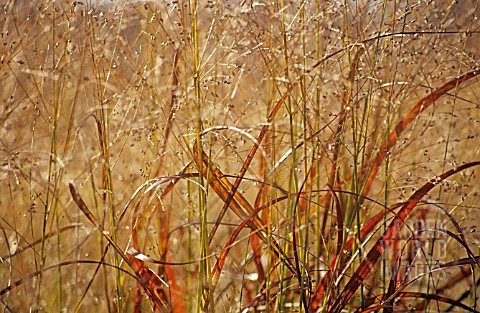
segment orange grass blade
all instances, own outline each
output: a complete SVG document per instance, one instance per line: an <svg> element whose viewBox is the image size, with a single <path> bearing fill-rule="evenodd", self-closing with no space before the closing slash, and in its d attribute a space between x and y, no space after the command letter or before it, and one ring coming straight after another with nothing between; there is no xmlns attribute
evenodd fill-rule
<svg viewBox="0 0 480 313"><path fill-rule="evenodd" d="M173 189L178 182L183 178L196 175L186 174L185 173L190 166L191 162L189 162L177 175L169 177L164 177L159 181L163 183L168 183L164 190L160 196L157 200L155 206L151 211L148 218L148 222L146 228L147 230L150 226L150 222L154 220L154 214L159 210L162 205L162 202L166 197ZM170 211L165 210L165 212L160 211L161 233L161 240L159 243L160 250L163 250L161 255L165 255L165 250L167 245L168 235L167 237ZM145 248L147 243L147 238L145 238L143 247L142 252ZM156 193L152 193L152 197L153 195ZM135 249L139 250L138 248Z"/></svg>
<svg viewBox="0 0 480 313"><path fill-rule="evenodd" d="M386 159L387 154L397 141L401 134L416 117L438 99L452 89L457 87L472 78L477 76L480 72L478 71L471 71L446 83L437 89L431 92L414 105L412 109L402 118L388 136L388 137L382 145L370 169L368 168L363 168L367 175L369 170L371 172L368 176L367 184L364 191L364 195L367 195L382 163Z"/></svg>
<svg viewBox="0 0 480 313"><path fill-rule="evenodd" d="M234 199L239 186L251 163L258 149L258 147L263 140L271 124L279 110L289 95L296 87L303 77L307 75L330 58L343 51L345 49L340 49L320 60L296 79L298 80L293 83L283 95L270 113L266 123L263 126L257 139L257 143L253 145L245 160L243 165L234 183L228 191L228 195L226 199L221 199L225 202L220 214L225 214L226 210L230 206ZM283 261L286 261L287 267L295 274L295 268L289 259L285 257ZM199 159L198 156L198 151L196 151L198 144L194 143L194 157L198 164ZM208 168L206 168L202 165L197 164L198 167L204 170L208 173ZM215 224L218 225L221 220L220 216ZM280 248L275 243L274 245L275 249ZM281 252L282 255L284 253L281 249L275 253ZM223 192L218 195L222 197ZM213 231L211 238L212 238L214 233ZM223 175L219 177L225 177ZM214 229L216 230L215 225Z"/></svg>
<svg viewBox="0 0 480 313"><path fill-rule="evenodd" d="M170 210L166 211L160 210L160 236L159 245L163 251L163 256L166 262L164 266L167 279L170 287L169 290L171 294L171 299L172 313L181 313L186 312L185 306L184 292L177 282L177 276L175 267L167 262L169 262L168 244L169 236L169 230ZM156 204L154 211L158 210L160 208L162 201L173 189L176 184L185 173L190 164L189 162L182 170L168 185L163 192Z"/></svg>
<svg viewBox="0 0 480 313"><path fill-rule="evenodd" d="M289 199L293 196L299 197L307 193L305 192L301 192L285 196L274 199L267 204L255 209L255 211L250 214L235 230L229 238L225 244L222 250L212 271L213 282L212 285L214 289L218 281L219 276L223 268L227 256L236 239L240 233L243 228L248 225L248 221L262 211L268 209L268 207L276 203ZM290 276L290 278L294 276ZM273 285L269 286L272 287Z"/></svg>
<svg viewBox="0 0 480 313"><path fill-rule="evenodd" d="M401 134L416 117L438 99L454 88L459 86L468 80L477 76L480 72L480 71L471 71L446 83L423 98L398 122L394 130L389 133L388 137L382 145L377 155L373 161L368 163L364 168L363 171L368 178L363 194L364 196L368 195L372 184L378 172L381 165L392 147L394 146ZM327 194L321 199L321 203L329 203L331 194ZM334 172L330 172L330 180L334 178ZM339 182L336 186L338 188L343 184Z"/></svg>
<svg viewBox="0 0 480 313"><path fill-rule="evenodd" d="M115 242L107 231L98 223L96 219L87 206L81 197L79 193L78 188L74 182L69 182L69 188L70 192L74 201L85 216L91 221L93 225L97 227L105 238L122 258L125 262L135 273L136 279L142 286L149 298L151 299L154 306L162 312L169 312L168 306L162 298L160 298L157 291L152 289L150 285L150 280L145 280L145 277L136 269L141 269L138 265L138 263L132 263L131 257L126 255L122 250Z"/></svg>
<svg viewBox="0 0 480 313"><path fill-rule="evenodd" d="M240 233L251 221L261 210L265 209L266 206L264 206L253 212L243 220L241 224L236 228L232 234L228 239L219 255L215 264L212 270L212 283L210 287L213 291L216 287L221 273L227 257L237 238ZM208 306L208 299L204 293L203 301L204 305L204 311ZM258 238L254 233L252 237ZM262 273L264 277L263 271L262 267Z"/></svg>
<svg viewBox="0 0 480 313"><path fill-rule="evenodd" d="M264 223L258 216L253 208L247 200L240 193L235 193L227 208L229 207L242 221L246 220L248 225L265 243L270 245L273 247L274 251L287 265L290 270L294 272L294 268L292 264L278 244L273 238L267 238L267 229ZM199 159L199 153L201 153L202 164L197 164L198 168L203 172L204 177L207 177L209 184L221 199L226 203L229 197L232 186L223 173L209 159L203 150L199 152L197 149L198 144L194 144L193 149L195 161L198 163ZM217 219L217 224L219 223Z"/></svg>
<svg viewBox="0 0 480 313"><path fill-rule="evenodd" d="M293 83L288 90L277 103L273 110L271 112L266 122L262 128L256 142L252 147L249 153L246 158L244 163L232 186L229 181L228 183L230 186L227 198L224 201L225 203L221 211L224 215L226 211L229 206L230 206L230 202L234 199L237 190L252 161L258 149L259 144L262 142L267 132L270 125L280 108L287 98L290 93L299 83ZM194 143L194 155L197 148L197 144ZM212 239L215 229L216 231L215 225L214 227L211 236ZM216 226L218 223L219 219L217 219ZM224 178L224 174L220 177Z"/></svg>
<svg viewBox="0 0 480 313"><path fill-rule="evenodd" d="M127 256L133 267L132 269L136 272L137 275L141 276L144 282L146 282L149 292L154 294L158 299L161 299L166 302L167 296L161 286L165 285L165 286L169 287L159 276L148 267L144 265L144 262L137 258L136 258L134 253L127 252ZM137 308L141 302L141 298L136 296L135 304ZM137 284L142 285L138 281Z"/></svg>
<svg viewBox="0 0 480 313"><path fill-rule="evenodd" d="M255 212L249 216L236 228L232 234L228 239L219 255L215 264L212 270L212 288L215 288L218 282L218 280L226 260L228 254L231 248L234 244L238 236L243 229L249 222L254 216L258 212Z"/></svg>
<svg viewBox="0 0 480 313"><path fill-rule="evenodd" d="M408 216L413 209L424 196L440 182L445 179L454 174L474 166L480 165L480 161L463 164L455 169L450 170L437 177L431 179L416 191L402 207L380 238L374 245L369 252L366 257L358 267L351 278L333 304L329 312L336 313L340 313L344 307L350 300L362 282L364 281L387 247L389 247L395 236L408 218Z"/></svg>
<svg viewBox="0 0 480 313"><path fill-rule="evenodd" d="M151 221L154 220L154 214L159 211L160 233L158 244L161 257L164 262L159 264L158 272L165 272L168 280L169 291L171 295L171 302L172 312L177 313L186 312L183 294L184 294L177 283L176 277L177 277L174 265L169 263L168 246L169 232L170 210L158 210L162 207L162 202L175 186L181 179L192 175L186 175L185 173L191 163L190 161L177 175L170 177L164 177L160 182L164 183L168 182L166 186L149 215L146 229L148 229ZM145 237L143 249L139 248L137 237L136 227L138 216L138 212L141 201L139 201L135 208L134 213L132 216L132 239L133 247L138 251L144 251L146 246L147 238ZM159 276L158 278L163 282L163 281ZM152 279L156 279L154 276Z"/></svg>
<svg viewBox="0 0 480 313"><path fill-rule="evenodd" d="M316 290L312 293L311 300L311 307L315 309L319 307L324 298L325 291L332 278L332 274L329 270L322 279L318 285ZM369 220L360 230L360 239L363 240L368 234L372 232L375 227L379 222L383 220L385 213L382 211ZM334 257L330 263L330 268L334 268L337 261L337 258L341 258L345 255L344 251L348 251L352 247L353 243L356 238L350 237L347 241L343 247L341 254ZM387 210L390 212L393 212L393 210L402 205L401 204L397 204Z"/></svg>

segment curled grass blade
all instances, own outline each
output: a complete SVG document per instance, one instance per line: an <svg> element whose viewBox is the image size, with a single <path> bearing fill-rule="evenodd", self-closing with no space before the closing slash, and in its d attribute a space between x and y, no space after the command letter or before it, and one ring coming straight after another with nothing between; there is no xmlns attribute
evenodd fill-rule
<svg viewBox="0 0 480 313"><path fill-rule="evenodd" d="M426 300L431 301L433 300L450 304L455 307L461 308L462 309L468 312L472 312L479 313L479 311L471 307L453 299L446 297L434 294L429 294L417 292L400 292L397 296L401 298L421 298Z"/></svg>
<svg viewBox="0 0 480 313"><path fill-rule="evenodd" d="M274 252L284 261L292 272L295 271L294 266L282 250L276 241L272 238L267 238L267 230L266 226L256 213L256 212L247 200L240 193L235 193L228 206L224 206L224 208L229 208L243 221L247 220L247 224L266 244L270 244L273 248ZM223 173L211 162L206 154L203 150L199 151L198 152L196 143L193 150L195 161L202 160L202 164L197 164L197 167L203 172L204 177L208 177L208 182L211 187L224 202L227 204L232 186ZM248 218L251 214L252 218ZM221 212L224 212L223 207Z"/></svg>
<svg viewBox="0 0 480 313"><path fill-rule="evenodd" d="M400 292L396 295L401 298L419 298L431 301L433 300L445 303L450 304L454 307L460 308L466 312L470 312L479 313L479 311L453 299L435 294L429 294L417 292ZM359 309L354 312L361 312L363 313L368 312L372 312L377 311L381 309L389 309L390 311L394 308L390 305L375 305L377 306L370 307L366 309Z"/></svg>
<svg viewBox="0 0 480 313"><path fill-rule="evenodd" d="M340 313L342 310L350 300L360 285L366 278L385 250L385 249L389 247L395 236L408 218L409 214L422 198L440 182L445 179L454 174L474 166L480 165L480 161L463 164L455 169L450 170L437 177L434 177L416 191L402 207L379 239L370 250L366 257L361 263L355 271L353 275L335 301L329 311L333 313Z"/></svg>
<svg viewBox="0 0 480 313"><path fill-rule="evenodd" d="M97 264L103 265L117 269L134 278L136 277L126 270L115 266L111 264L97 261L89 260L82 260L78 260L68 261L62 262L58 264L47 267L43 269L44 272L56 269L59 267L82 264ZM12 283L8 286L1 290L0 291L0 296L4 295L27 282L29 280L41 274L41 271L37 271L27 275L20 279Z"/></svg>
<svg viewBox="0 0 480 313"><path fill-rule="evenodd" d="M367 184L364 190L364 195L367 195L382 163L383 163L391 149L394 146L401 134L415 118L437 100L451 90L458 87L470 79L476 77L480 72L478 71L472 71L451 80L433 91L416 103L408 113L404 115L402 119L397 124L393 130L389 134L385 141L381 146L377 155L373 161L368 163L364 169L365 174L368 174Z"/></svg>
<svg viewBox="0 0 480 313"><path fill-rule="evenodd" d="M326 290L328 286L332 281L332 274L329 270L322 278L314 292L311 297L311 304L312 308L318 308L320 304L324 299ZM386 210L378 213L372 218L361 228L360 233L360 239L362 240L375 229L375 228L383 219L387 212L394 213L393 209L394 210L401 206L401 204L396 204ZM330 268L334 268L338 258L342 258L345 254L345 251L348 251L352 246L356 238L350 237L346 242L342 249L340 254L333 257L330 263ZM321 199L325 199L325 195L324 197Z"/></svg>
<svg viewBox="0 0 480 313"><path fill-rule="evenodd" d="M74 201L82 212L90 221L95 227L97 227L102 234L130 268L134 270L137 281L141 284L144 290L149 297L156 308L163 312L168 312L168 306L163 299L162 299L157 295L157 291L153 290L150 285L150 281L146 281L142 274L136 270L138 268L138 264L133 264L131 259L132 257L126 255L113 239L103 226L98 223L96 219L87 206L81 197L79 193L78 188L74 182L70 182L69 185L70 192Z"/></svg>

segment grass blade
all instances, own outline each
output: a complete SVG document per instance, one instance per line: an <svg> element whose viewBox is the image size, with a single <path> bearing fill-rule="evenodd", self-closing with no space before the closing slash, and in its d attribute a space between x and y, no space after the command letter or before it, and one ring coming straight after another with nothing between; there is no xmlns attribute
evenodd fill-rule
<svg viewBox="0 0 480 313"><path fill-rule="evenodd" d="M127 256L115 242L107 231L97 221L79 194L78 188L74 182L70 182L69 185L70 192L74 201L82 212L90 221L93 225L97 227L102 234L131 269L134 270L137 281L141 284L144 290L156 308L163 312L169 312L168 307L164 299L162 299L156 290L153 290L153 286L158 286L155 284L151 285L152 279L151 281L152 276L143 277L145 273L143 264L139 264L133 256ZM156 275L148 269L147 272Z"/></svg>
<svg viewBox="0 0 480 313"><path fill-rule="evenodd" d="M409 214L421 199L440 182L445 179L454 174L474 166L480 165L480 161L460 165L458 168L450 170L437 177L434 177L416 191L403 206L386 229L380 238L370 250L366 257L358 267L349 281L335 301L329 311L333 313L340 313L345 305L347 304L360 285L366 278L385 250L391 243L396 234L408 218Z"/></svg>
<svg viewBox="0 0 480 313"><path fill-rule="evenodd" d="M396 143L401 134L418 115L446 93L454 88L456 88L470 79L476 77L480 72L478 71L472 71L451 80L435 90L431 92L414 105L412 109L401 119L390 133L385 141L381 146L377 155L373 162L369 162L364 169L365 174L368 174L367 184L364 190L364 195L367 195L382 163L383 163L391 149Z"/></svg>

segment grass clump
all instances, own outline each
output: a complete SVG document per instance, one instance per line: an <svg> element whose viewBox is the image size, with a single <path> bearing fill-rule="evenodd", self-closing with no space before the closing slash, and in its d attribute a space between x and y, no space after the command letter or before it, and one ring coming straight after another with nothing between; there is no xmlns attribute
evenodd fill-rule
<svg viewBox="0 0 480 313"><path fill-rule="evenodd" d="M5 2L0 20L1 38L2 109L0 117L0 138L3 163L0 178L1 274L0 299L4 311L209 312L258 312L425 311L478 311L478 270L480 255L477 232L479 151L478 46L478 1L424 1L233 1L16 1Z"/></svg>

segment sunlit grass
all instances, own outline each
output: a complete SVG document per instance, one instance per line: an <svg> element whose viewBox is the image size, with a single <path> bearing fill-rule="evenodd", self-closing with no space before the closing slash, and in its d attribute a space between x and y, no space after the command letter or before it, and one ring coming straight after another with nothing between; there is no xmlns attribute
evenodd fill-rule
<svg viewBox="0 0 480 313"><path fill-rule="evenodd" d="M1 88L0 137L2 158L0 210L1 304L5 311L89 311L238 312L242 311L329 312L374 310L439 312L448 310L477 311L479 240L477 235L479 135L480 125L478 85L478 1L355 1L206 1L87 2L17 0L3 4L1 27Z"/></svg>

